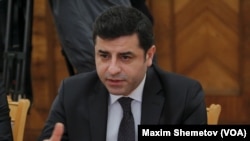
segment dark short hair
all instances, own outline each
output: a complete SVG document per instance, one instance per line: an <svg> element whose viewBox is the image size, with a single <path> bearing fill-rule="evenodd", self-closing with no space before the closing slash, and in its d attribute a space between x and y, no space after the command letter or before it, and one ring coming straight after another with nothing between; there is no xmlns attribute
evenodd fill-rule
<svg viewBox="0 0 250 141"><path fill-rule="evenodd" d="M153 26L151 21L148 18L148 17L138 10L132 7L119 6L115 6L110 8L99 16L96 20L93 26L93 38L94 44L97 36L98 36L103 39L113 39L122 36L131 35L135 33L138 35L140 45L146 53L149 48L154 44L153 30Z"/></svg>

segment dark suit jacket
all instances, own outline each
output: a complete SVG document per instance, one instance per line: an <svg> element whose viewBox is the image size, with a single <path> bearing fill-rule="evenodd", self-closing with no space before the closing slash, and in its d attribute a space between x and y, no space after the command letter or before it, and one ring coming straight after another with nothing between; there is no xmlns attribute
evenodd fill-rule
<svg viewBox="0 0 250 141"><path fill-rule="evenodd" d="M48 118L39 140L45 139L50 137L55 123L60 122L64 123L65 127L65 132L63 140L78 141L105 141L106 137L106 130L109 94L106 88L100 81L95 71L92 72L79 74L64 80L61 85L59 93L54 102ZM206 106L204 100L204 94L201 85L196 81L186 77L176 74L165 72L156 67L150 67L148 70L143 94L141 118L141 124L207 124Z"/></svg>
<svg viewBox="0 0 250 141"><path fill-rule="evenodd" d="M0 78L0 141L11 141L13 140L12 133L11 124L11 120L9 115L10 109L9 110L7 99L5 90L3 86L3 82Z"/></svg>

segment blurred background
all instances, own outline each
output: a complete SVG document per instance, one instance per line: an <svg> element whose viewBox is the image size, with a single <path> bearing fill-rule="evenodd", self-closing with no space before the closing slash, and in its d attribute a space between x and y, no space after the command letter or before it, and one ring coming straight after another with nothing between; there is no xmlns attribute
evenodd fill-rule
<svg viewBox="0 0 250 141"><path fill-rule="evenodd" d="M194 78L200 81L206 93L206 102L207 106L213 103L221 104L222 108L219 124L250 124L250 15L250 0L146 0L148 7L154 19L154 28L157 51L158 64L166 71L175 72ZM24 141L35 141L40 133L49 111L52 102L57 94L57 90L62 79L69 76L66 63L61 51L60 44L51 12L47 0L34 0L33 7L31 31L32 38L31 42L30 71L26 76L30 75L32 85L30 85L32 92L32 104L27 119Z"/></svg>

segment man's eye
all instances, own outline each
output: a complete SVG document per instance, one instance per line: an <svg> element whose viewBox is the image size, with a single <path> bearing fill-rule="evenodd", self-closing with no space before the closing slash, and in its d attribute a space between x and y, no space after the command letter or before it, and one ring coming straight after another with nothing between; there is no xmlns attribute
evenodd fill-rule
<svg viewBox="0 0 250 141"><path fill-rule="evenodd" d="M105 59L109 57L108 56L107 54L100 54L101 57Z"/></svg>
<svg viewBox="0 0 250 141"><path fill-rule="evenodd" d="M125 61L127 61L131 59L131 57L129 56L121 56L121 59Z"/></svg>

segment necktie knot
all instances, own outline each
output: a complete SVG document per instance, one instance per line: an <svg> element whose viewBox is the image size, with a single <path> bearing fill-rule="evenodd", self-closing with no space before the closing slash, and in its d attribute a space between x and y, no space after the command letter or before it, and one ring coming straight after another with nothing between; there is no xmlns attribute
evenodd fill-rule
<svg viewBox="0 0 250 141"><path fill-rule="evenodd" d="M131 101L134 100L128 97L123 97L118 100L122 108L124 113L127 112L125 113L130 112L131 112Z"/></svg>

